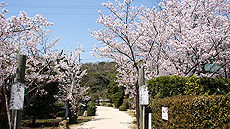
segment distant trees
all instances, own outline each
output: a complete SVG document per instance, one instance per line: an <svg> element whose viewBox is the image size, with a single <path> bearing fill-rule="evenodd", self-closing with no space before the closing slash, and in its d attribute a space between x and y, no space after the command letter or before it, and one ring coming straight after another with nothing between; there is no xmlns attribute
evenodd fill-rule
<svg viewBox="0 0 230 129"><path fill-rule="evenodd" d="M118 73L116 70L116 63L112 62L99 62L97 63L87 63L82 65L82 69L87 69L87 73L88 72L82 79L80 85L83 85L89 87L89 89L88 91L91 101L96 102L94 103L98 102L98 101L100 97L110 99L114 106L118 108L118 107L124 103L125 95L125 87L123 86L119 86L119 84L117 81L117 77Z"/></svg>
<svg viewBox="0 0 230 129"><path fill-rule="evenodd" d="M115 107L119 108L123 103L124 98L125 94L125 90L124 86L119 86L119 84L120 83L116 82L117 78L116 75L117 77L117 72L116 72L110 76L110 82L108 86L107 84L107 92L106 94L107 98L110 98Z"/></svg>
<svg viewBox="0 0 230 129"><path fill-rule="evenodd" d="M89 92L89 96L91 96L91 100L96 103L100 96L101 97L106 97L110 98L108 95L108 89L109 91L108 85L110 85L112 83L111 76L113 76L115 71L115 66L116 64L112 62L100 62L98 63L93 63L91 64L87 63L82 65L82 69L87 69L87 75L83 76L83 77L80 83L81 86L85 86L89 87L88 92ZM115 86L118 87L118 85Z"/></svg>

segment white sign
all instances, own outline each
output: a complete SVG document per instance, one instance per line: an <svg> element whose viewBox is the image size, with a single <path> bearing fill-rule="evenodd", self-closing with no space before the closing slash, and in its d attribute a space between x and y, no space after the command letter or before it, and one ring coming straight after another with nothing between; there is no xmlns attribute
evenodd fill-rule
<svg viewBox="0 0 230 129"><path fill-rule="evenodd" d="M143 105L148 105L149 103L149 98L148 91L148 87L144 85L139 88L140 104Z"/></svg>
<svg viewBox="0 0 230 129"><path fill-rule="evenodd" d="M24 99L25 85L19 82L12 84L11 95L9 109L12 110L21 110L23 109Z"/></svg>
<svg viewBox="0 0 230 129"><path fill-rule="evenodd" d="M167 120L168 120L168 107L162 107L162 119Z"/></svg>

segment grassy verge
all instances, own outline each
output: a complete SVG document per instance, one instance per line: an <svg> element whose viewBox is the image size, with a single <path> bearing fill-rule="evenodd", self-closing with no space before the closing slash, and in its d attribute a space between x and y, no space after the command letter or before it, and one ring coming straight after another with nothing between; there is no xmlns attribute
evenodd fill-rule
<svg viewBox="0 0 230 129"><path fill-rule="evenodd" d="M60 119L38 119L37 118L36 123L35 125L32 125L32 120L22 120L22 129L32 129L30 128L37 129L41 128L48 129L56 129L58 126L59 122L63 121Z"/></svg>
<svg viewBox="0 0 230 129"><path fill-rule="evenodd" d="M132 125L130 125L130 129L137 129L137 126L136 115L135 111L127 109L129 110L125 111L128 115L134 118L135 118L133 122L132 121Z"/></svg>
<svg viewBox="0 0 230 129"><path fill-rule="evenodd" d="M37 119L36 122L35 126L32 125L32 120L22 120L22 129L41 129L39 128L48 129L58 129L58 125L60 121L61 123L62 119ZM75 126L73 127L78 126L79 126L93 119L95 117L85 117L79 116L78 118L78 122L77 124L73 124L69 125L70 127ZM68 120L67 121L68 123Z"/></svg>
<svg viewBox="0 0 230 129"><path fill-rule="evenodd" d="M69 124L70 129L71 128L75 128L78 127L91 120L95 117L93 116L86 117L80 116L78 118L78 123L76 124Z"/></svg>

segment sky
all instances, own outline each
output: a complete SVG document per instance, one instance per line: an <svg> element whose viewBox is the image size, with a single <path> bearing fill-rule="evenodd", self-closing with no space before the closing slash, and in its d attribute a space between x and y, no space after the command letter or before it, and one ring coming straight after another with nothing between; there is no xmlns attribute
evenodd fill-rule
<svg viewBox="0 0 230 129"><path fill-rule="evenodd" d="M48 19L46 20L55 24L51 28L51 32L49 40L62 36L57 45L55 49L63 50L61 49L68 50L72 50L79 46L79 42L83 47L83 51L80 56L82 63L92 62L109 61L109 59L105 58L99 58L92 56L90 52L93 52L93 45L101 46L96 39L91 36L88 30L96 31L104 27L97 23L96 22L99 17L98 10L101 10L103 14L110 14L106 8L101 4L108 2L108 0L5 0L1 0L9 5L5 7L8 11L6 18L13 16L18 16L20 11L25 11L29 17L33 17L37 14L41 14L44 17ZM149 8L153 7L156 0L133 0L135 1L131 4L135 6L140 6L142 4ZM109 0L112 2L115 0ZM121 3L124 0L120 0Z"/></svg>

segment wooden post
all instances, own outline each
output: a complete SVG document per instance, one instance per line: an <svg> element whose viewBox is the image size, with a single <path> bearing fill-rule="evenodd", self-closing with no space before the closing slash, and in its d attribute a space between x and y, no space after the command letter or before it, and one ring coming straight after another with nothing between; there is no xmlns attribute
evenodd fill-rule
<svg viewBox="0 0 230 129"><path fill-rule="evenodd" d="M16 77L16 82L22 82L22 83L24 82L25 74L26 57L25 55L24 55L18 55L17 58L17 62ZM13 110L12 111L12 117L13 119L11 121L13 122L12 125L16 125L16 127L12 126L13 127L17 129L21 129L21 124L22 114L22 110L17 110L19 111ZM16 118L16 123L14 123L14 118L15 120Z"/></svg>
<svg viewBox="0 0 230 129"><path fill-rule="evenodd" d="M18 82L22 82L23 83L24 82L25 74L25 70L26 60L26 56L24 55L18 55L17 58L17 66L16 75L16 79Z"/></svg>
<svg viewBox="0 0 230 129"><path fill-rule="evenodd" d="M138 79L139 89L141 89L139 88L145 84L144 73L144 68L139 68L139 77ZM139 106L140 114L139 112L140 118L139 116L140 129L143 129L143 123L144 125L143 120L143 107L142 104L141 106L139 102Z"/></svg>

